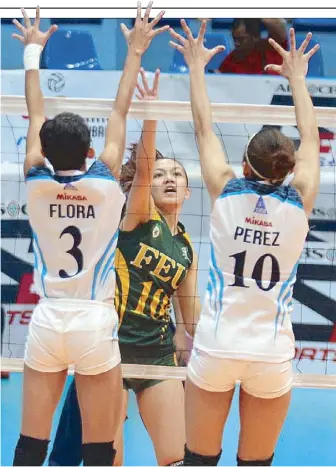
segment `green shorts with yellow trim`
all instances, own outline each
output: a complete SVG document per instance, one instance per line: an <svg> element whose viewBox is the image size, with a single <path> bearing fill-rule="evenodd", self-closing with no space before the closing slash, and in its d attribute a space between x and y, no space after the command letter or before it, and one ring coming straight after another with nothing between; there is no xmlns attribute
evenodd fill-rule
<svg viewBox="0 0 336 467"><path fill-rule="evenodd" d="M132 355L127 354L127 356L121 351L122 358L121 359L122 363L127 364L131 364L152 365L176 367L178 364L175 352L173 351L170 353L162 356L156 356L154 352L152 356L140 355ZM133 390L135 394L136 394L148 388L158 384L165 380L146 379L124 378L123 381L123 388L126 390ZM139 353L139 348L137 350Z"/></svg>

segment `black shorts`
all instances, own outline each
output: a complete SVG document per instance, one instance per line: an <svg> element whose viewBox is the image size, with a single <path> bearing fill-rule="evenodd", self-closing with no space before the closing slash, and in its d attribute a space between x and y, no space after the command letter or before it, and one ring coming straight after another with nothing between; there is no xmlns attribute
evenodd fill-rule
<svg viewBox="0 0 336 467"><path fill-rule="evenodd" d="M147 356L141 355L141 357L135 355L133 356L128 355L126 356L122 355L122 363L129 364L156 365L161 366L166 366L173 367L178 366L176 355L174 351L166 355L162 356L155 356L154 351L152 356ZM123 381L123 388L126 390L133 390L136 394L150 387L159 384L165 380L146 379L124 378Z"/></svg>

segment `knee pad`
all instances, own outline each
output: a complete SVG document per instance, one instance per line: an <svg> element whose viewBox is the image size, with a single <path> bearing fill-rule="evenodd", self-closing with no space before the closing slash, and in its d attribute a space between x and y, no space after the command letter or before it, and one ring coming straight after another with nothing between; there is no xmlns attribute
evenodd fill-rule
<svg viewBox="0 0 336 467"><path fill-rule="evenodd" d="M82 447L83 461L83 466L113 466L114 461L116 452L113 447L113 441L109 442L93 443L84 443Z"/></svg>
<svg viewBox="0 0 336 467"><path fill-rule="evenodd" d="M184 464L184 463L183 459L180 459L180 460L172 462L173 463L166 464L167 467L170 466L183 466Z"/></svg>
<svg viewBox="0 0 336 467"><path fill-rule="evenodd" d="M217 455L211 456L207 456L199 454L196 453L189 450L185 444L185 454L184 461L183 465L192 466L217 466L218 463L222 453L222 449Z"/></svg>
<svg viewBox="0 0 336 467"><path fill-rule="evenodd" d="M263 460L252 460L246 461L239 458L239 456L237 456L237 465L240 466L271 466L274 457L274 453L270 458Z"/></svg>
<svg viewBox="0 0 336 467"><path fill-rule="evenodd" d="M31 437L20 434L18 442L16 446L13 464L13 466L42 466L46 457L47 453L48 446L49 440L44 440Z"/></svg>

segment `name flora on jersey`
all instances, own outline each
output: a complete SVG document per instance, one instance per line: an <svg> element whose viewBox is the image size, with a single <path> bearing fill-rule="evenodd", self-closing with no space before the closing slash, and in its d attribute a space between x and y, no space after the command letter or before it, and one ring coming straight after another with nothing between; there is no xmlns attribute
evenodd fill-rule
<svg viewBox="0 0 336 467"><path fill-rule="evenodd" d="M65 204L67 205L61 204L49 204L49 214L51 218L78 218L76 219L83 218L81 219L95 218L95 211L93 205L85 205Z"/></svg>

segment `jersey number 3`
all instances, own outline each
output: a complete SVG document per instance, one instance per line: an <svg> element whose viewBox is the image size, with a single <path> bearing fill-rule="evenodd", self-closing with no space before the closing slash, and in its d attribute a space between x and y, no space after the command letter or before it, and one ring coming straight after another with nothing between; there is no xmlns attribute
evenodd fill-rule
<svg viewBox="0 0 336 467"><path fill-rule="evenodd" d="M66 234L70 234L73 238L73 245L71 249L67 250L67 253L71 255L75 259L77 263L77 272L71 275L70 275L63 269L59 270L59 276L64 279L66 278L70 278L75 276L81 272L83 268L83 256L82 252L78 247L82 240L82 235L80 231L77 227L73 226L69 226L64 229L61 233L59 238Z"/></svg>
<svg viewBox="0 0 336 467"><path fill-rule="evenodd" d="M252 277L256 282L257 285L261 290L266 291L273 289L280 279L280 273L279 264L276 258L271 254L265 254L258 259L255 265L252 273ZM248 288L244 283L244 271L246 256L247 251L246 250L239 253L229 256L235 259L235 263L234 272L235 280L233 284L228 285L232 286ZM262 274L264 263L266 258L270 258L271 262L271 277L268 286L264 287L262 280Z"/></svg>

